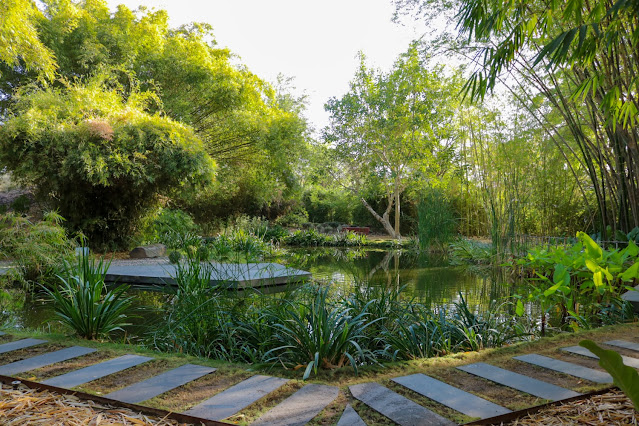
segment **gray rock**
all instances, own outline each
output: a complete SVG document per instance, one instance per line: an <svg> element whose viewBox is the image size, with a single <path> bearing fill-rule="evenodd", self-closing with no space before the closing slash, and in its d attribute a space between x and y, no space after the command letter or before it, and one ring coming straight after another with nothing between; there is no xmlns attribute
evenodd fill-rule
<svg viewBox="0 0 639 426"><path fill-rule="evenodd" d="M572 346L570 347L561 348L561 350L579 355L591 358L598 359L600 358L587 349L583 347L579 346ZM639 369L639 359L622 355L621 356L624 364L631 367Z"/></svg>
<svg viewBox="0 0 639 426"><path fill-rule="evenodd" d="M144 246L140 246L135 248L131 251L129 255L131 258L135 258L139 259L144 258L153 258L162 257L166 255L166 246L162 244L154 244L152 245Z"/></svg>
<svg viewBox="0 0 639 426"><path fill-rule="evenodd" d="M148 361L153 358L135 355L125 355L77 370L43 381L44 384L65 388L72 388L108 375L116 373Z"/></svg>
<svg viewBox="0 0 639 426"><path fill-rule="evenodd" d="M2 344L0 344L0 354L12 351L29 347L41 344L46 343L46 340L43 340L31 338L23 339Z"/></svg>
<svg viewBox="0 0 639 426"><path fill-rule="evenodd" d="M425 408L411 400L400 395L383 386L376 383L363 383L365 384L354 385L349 388L354 397L393 421L402 426L454 425L456 424Z"/></svg>
<svg viewBox="0 0 639 426"><path fill-rule="evenodd" d="M512 358L517 360L542 367L598 383L613 383L612 377L608 373L585 367L580 365L559 360L535 354L529 354L520 356Z"/></svg>
<svg viewBox="0 0 639 426"><path fill-rule="evenodd" d="M512 411L498 405L433 378L422 374L415 374L407 376L391 379L395 382L433 400L471 417L488 418L509 413Z"/></svg>
<svg viewBox="0 0 639 426"><path fill-rule="evenodd" d="M637 343L621 340L611 340L613 341L608 341L604 342L605 344L618 347L627 349L635 351L639 351L639 343Z"/></svg>
<svg viewBox="0 0 639 426"><path fill-rule="evenodd" d="M191 364L187 364L137 383L106 395L104 397L128 403L138 403L162 394L215 371L216 369L198 365Z"/></svg>
<svg viewBox="0 0 639 426"><path fill-rule="evenodd" d="M71 347L52 352L47 353L11 363L6 365L0 366L0 374L5 375L12 375L32 370L46 366L91 353L96 351L96 349L76 346Z"/></svg>
<svg viewBox="0 0 639 426"><path fill-rule="evenodd" d="M186 414L215 421L224 419L233 415L270 393L274 391L286 383L288 379L259 375L255 375L215 395L211 398L199 404L184 413Z"/></svg>
<svg viewBox="0 0 639 426"><path fill-rule="evenodd" d="M579 393L545 382L484 363L476 363L458 367L458 369L514 389L545 399L554 401L573 397L581 395Z"/></svg>
<svg viewBox="0 0 639 426"><path fill-rule="evenodd" d="M307 423L320 413L323 409L337 398L339 391L337 387L315 384L311 384L305 386L301 389L270 410L257 420L253 425L266 426L301 426Z"/></svg>

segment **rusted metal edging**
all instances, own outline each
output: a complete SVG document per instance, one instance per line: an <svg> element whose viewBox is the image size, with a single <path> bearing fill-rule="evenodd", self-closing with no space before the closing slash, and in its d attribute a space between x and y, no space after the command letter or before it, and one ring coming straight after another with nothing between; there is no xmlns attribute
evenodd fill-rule
<svg viewBox="0 0 639 426"><path fill-rule="evenodd" d="M73 395L81 399L94 401L101 404L110 405L115 407L126 408L149 415L164 418L172 419L182 423L189 423L197 425L216 426L223 426L230 425L230 423L210 420L181 413L172 412L160 409L129 403L119 401L101 396L86 393L44 384L37 382L15 378L10 376L0 375L0 383L11 386L13 382L17 381L29 388L39 390L46 390L66 395Z"/></svg>
<svg viewBox="0 0 639 426"><path fill-rule="evenodd" d="M549 408L564 403L577 401L590 398L599 395L618 389L615 385L607 388L579 395L573 397L550 402L545 404L535 406L501 415L492 417L469 422L463 424L464 426L477 425L487 425L500 424L510 422L524 416L535 413L546 408Z"/></svg>

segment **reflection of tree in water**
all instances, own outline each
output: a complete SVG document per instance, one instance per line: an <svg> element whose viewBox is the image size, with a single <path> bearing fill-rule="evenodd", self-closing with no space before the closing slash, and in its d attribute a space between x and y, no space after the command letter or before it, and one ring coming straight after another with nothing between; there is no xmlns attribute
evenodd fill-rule
<svg viewBox="0 0 639 426"><path fill-rule="evenodd" d="M356 250L354 256L349 256L350 250L346 249L316 250L297 251L298 258L305 260L302 269L312 272L316 278L356 285L368 285L390 287L406 286L405 295L423 302L439 305L451 305L460 299L459 295L461 291L471 309L486 308L491 300L501 300L511 294L514 286L506 284L505 278L496 270L477 271L457 266L450 266L445 256L396 250Z"/></svg>

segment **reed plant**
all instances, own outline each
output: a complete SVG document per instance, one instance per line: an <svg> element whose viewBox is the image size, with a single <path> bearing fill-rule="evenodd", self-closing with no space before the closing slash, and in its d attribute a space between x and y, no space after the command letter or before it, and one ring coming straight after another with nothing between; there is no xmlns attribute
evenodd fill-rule
<svg viewBox="0 0 639 426"><path fill-rule="evenodd" d="M106 287L105 278L110 262L103 259L96 260L82 250L78 256L75 264L66 262L59 278L59 285L52 288L42 286L44 290L53 301L55 314L60 322L72 329L80 337L91 340L106 337L113 331L122 330L123 326L128 325L126 311L131 307L132 297L125 296L129 286L122 285L110 290Z"/></svg>

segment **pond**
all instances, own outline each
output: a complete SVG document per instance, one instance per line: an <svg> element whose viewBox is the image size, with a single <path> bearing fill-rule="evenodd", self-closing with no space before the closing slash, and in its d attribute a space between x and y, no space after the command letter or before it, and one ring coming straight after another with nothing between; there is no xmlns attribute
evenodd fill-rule
<svg viewBox="0 0 639 426"><path fill-rule="evenodd" d="M460 300L460 293L474 311L487 309L491 300L503 300L513 294L514 287L495 271L487 270L480 271L469 267L451 265L446 257L396 250L310 248L289 250L277 261L312 273L315 280L345 287L361 285L390 286L405 286L403 295L433 306L451 306ZM11 290L0 301L0 324L7 324L20 328L30 328L54 331L60 330L54 320L52 305L37 295L28 294L20 290ZM163 320L166 306L170 301L170 294L146 288L130 288L129 293L134 296L134 318L121 337L140 336L155 323Z"/></svg>

